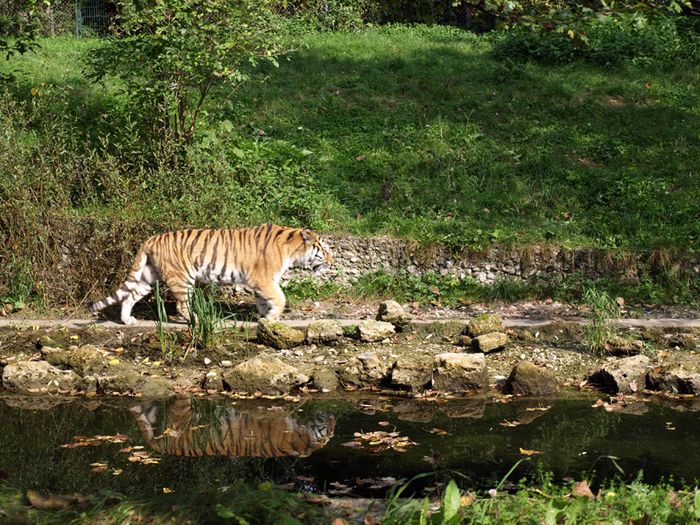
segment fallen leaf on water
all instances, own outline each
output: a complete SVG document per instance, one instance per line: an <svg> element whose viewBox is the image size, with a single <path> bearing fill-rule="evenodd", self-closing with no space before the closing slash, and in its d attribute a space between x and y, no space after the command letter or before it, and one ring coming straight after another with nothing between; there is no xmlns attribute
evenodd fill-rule
<svg viewBox="0 0 700 525"><path fill-rule="evenodd" d="M90 470L94 473L102 473L107 471L108 467L108 463L104 462L97 462L89 464L91 465L89 466L93 468Z"/></svg>
<svg viewBox="0 0 700 525"><path fill-rule="evenodd" d="M129 456L128 461L133 463L148 464L159 464L160 459L156 457L152 457L148 451L135 451Z"/></svg>
<svg viewBox="0 0 700 525"><path fill-rule="evenodd" d="M435 434L441 436L450 435L448 432L442 429L438 428L434 428L428 431L433 434Z"/></svg>
<svg viewBox="0 0 700 525"><path fill-rule="evenodd" d="M542 454L542 451L519 448L519 451L521 455L528 456Z"/></svg>
<svg viewBox="0 0 700 525"><path fill-rule="evenodd" d="M162 491L164 494L169 494L173 492L173 489L172 489L168 487L164 487L163 486Z"/></svg>
<svg viewBox="0 0 700 525"><path fill-rule="evenodd" d="M121 475L123 473L123 469L113 469L112 471L112 475L115 476Z"/></svg>
<svg viewBox="0 0 700 525"><path fill-rule="evenodd" d="M385 427L390 425L390 422L388 421L381 421L377 423L380 426Z"/></svg>
<svg viewBox="0 0 700 525"><path fill-rule="evenodd" d="M129 437L123 434L115 434L117 435L105 436L99 435L91 437L81 436L74 436L74 442L72 443L60 445L60 448L74 448L86 446L97 446L106 443L122 443L129 440Z"/></svg>
<svg viewBox="0 0 700 525"><path fill-rule="evenodd" d="M552 407L550 406L546 406L544 407L532 407L524 409L527 411L546 411L550 409Z"/></svg>
<svg viewBox="0 0 700 525"><path fill-rule="evenodd" d="M516 420L511 422L512 421L505 420L499 424L501 425L499 426L510 427L515 427L521 424L520 423L520 422Z"/></svg>
<svg viewBox="0 0 700 525"><path fill-rule="evenodd" d="M359 478L355 480L356 485L361 486L369 485L369 489L379 489L388 488L393 486L397 483L397 479L389 476L390 477L370 478Z"/></svg>

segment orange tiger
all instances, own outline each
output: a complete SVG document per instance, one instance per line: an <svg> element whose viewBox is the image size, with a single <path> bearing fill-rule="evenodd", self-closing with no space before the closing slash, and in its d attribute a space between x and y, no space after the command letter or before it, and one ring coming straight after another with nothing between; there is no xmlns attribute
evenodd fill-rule
<svg viewBox="0 0 700 525"><path fill-rule="evenodd" d="M237 410L232 407L222 407L221 413L209 414L196 410L190 398L180 398L171 403L164 418L159 418L159 404L155 402L143 402L129 408L143 438L152 449L163 454L194 457L207 456L253 457L309 456L314 450L324 447L334 434L336 420L333 415L318 413L309 421L302 424L288 414L270 412L261 415ZM159 429L163 434L157 435Z"/></svg>
<svg viewBox="0 0 700 525"><path fill-rule="evenodd" d="M254 228L232 229L193 229L170 232L152 236L141 245L126 281L111 295L87 306L92 313L121 302L121 321L127 325L137 322L130 314L135 303L150 293L157 279L166 284L175 297L178 313L185 319L189 319L188 297L196 282L229 284L244 283L254 289L258 311L261 317L271 320L278 319L283 312L286 300L279 283L284 272L291 266L311 267L317 274L334 262L328 247L317 234L307 229L282 227L274 224L265 224Z"/></svg>

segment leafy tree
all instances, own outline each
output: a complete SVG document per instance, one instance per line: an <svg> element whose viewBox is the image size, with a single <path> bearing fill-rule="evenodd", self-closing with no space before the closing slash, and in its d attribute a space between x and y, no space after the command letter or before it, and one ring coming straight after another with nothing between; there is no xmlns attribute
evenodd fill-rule
<svg viewBox="0 0 700 525"><path fill-rule="evenodd" d="M246 79L245 68L256 64L261 58L276 63L275 58L281 51L276 29L275 19L269 8L270 0L145 0L127 0L119 3L120 16L116 20L114 32L107 45L98 48L90 58L91 76L95 81L111 76L121 79L128 97L141 117L151 117L162 133L172 132L181 144L190 144L202 114L203 104L213 88L226 84L234 86Z"/></svg>
<svg viewBox="0 0 700 525"><path fill-rule="evenodd" d="M49 5L48 0L6 0L0 3L0 55L4 55L7 60L17 54L22 54L33 49L38 45L35 40L38 27L36 16L39 4ZM0 81L6 81L11 79L13 75L0 74Z"/></svg>

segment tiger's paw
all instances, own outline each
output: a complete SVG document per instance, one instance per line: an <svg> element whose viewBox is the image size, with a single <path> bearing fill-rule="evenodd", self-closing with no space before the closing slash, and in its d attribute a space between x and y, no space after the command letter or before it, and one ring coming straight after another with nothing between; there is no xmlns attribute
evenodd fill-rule
<svg viewBox="0 0 700 525"><path fill-rule="evenodd" d="M130 326L128 325L133 325L137 323L137 319L135 317L131 316L130 317L126 319L122 319L122 321L125 325Z"/></svg>

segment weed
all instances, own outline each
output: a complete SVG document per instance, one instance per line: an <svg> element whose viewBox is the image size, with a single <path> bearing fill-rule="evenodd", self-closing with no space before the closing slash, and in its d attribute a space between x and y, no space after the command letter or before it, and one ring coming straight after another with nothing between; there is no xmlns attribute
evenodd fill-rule
<svg viewBox="0 0 700 525"><path fill-rule="evenodd" d="M221 307L215 300L214 293L215 290L213 286L209 286L207 290L197 287L192 288L189 295L188 301L190 316L188 322L191 334L191 339L190 348L196 347L206 349L213 349L221 345L224 328L224 323L232 316L225 316Z"/></svg>
<svg viewBox="0 0 700 525"><path fill-rule="evenodd" d="M160 281L157 280L155 284L154 294L156 309L156 314L157 318L156 323L157 335L160 346L161 352L166 359L171 360L175 354L176 335L168 331L164 326L167 321L167 315L164 302L160 292Z"/></svg>
<svg viewBox="0 0 700 525"><path fill-rule="evenodd" d="M583 298L585 302L591 309L588 322L584 328L585 343L587 348L594 353L602 353L607 343L617 334L620 311L616 302L607 292L599 290L595 288L587 288L584 293Z"/></svg>

